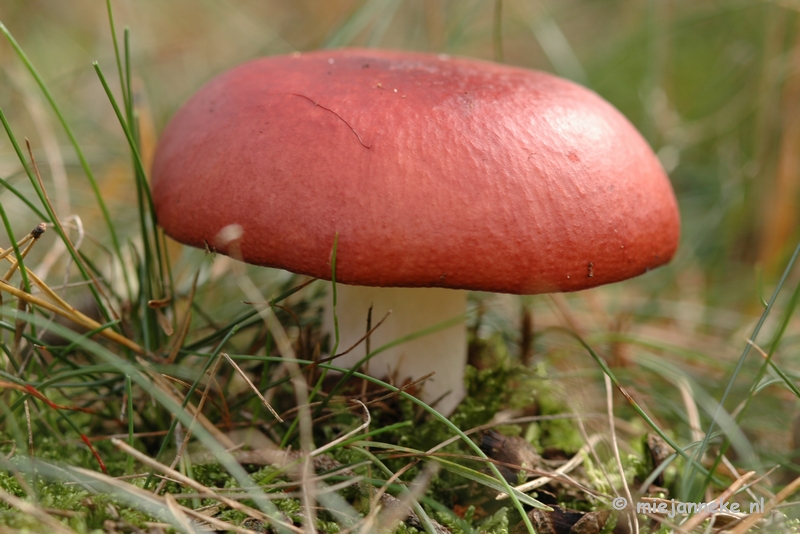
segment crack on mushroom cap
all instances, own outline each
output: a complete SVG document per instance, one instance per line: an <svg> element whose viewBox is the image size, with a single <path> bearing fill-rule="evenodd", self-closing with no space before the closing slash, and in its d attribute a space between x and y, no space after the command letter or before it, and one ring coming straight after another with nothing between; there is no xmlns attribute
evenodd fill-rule
<svg viewBox="0 0 800 534"><path fill-rule="evenodd" d="M361 136L357 130L348 123L340 114L333 110L320 104L316 101L309 97L305 95L297 93L289 93L291 94L305 99L309 101L316 106L321 108L333 114L342 122L354 133L361 145L368 149L372 148L372 145L368 145L363 141Z"/></svg>
<svg viewBox="0 0 800 534"><path fill-rule="evenodd" d="M329 255L333 232L341 234L337 278L344 283L418 287L435 286L516 293L578 290L631 277L668 260L677 245L679 231L676 204L667 178L649 146L621 114L591 91L547 74L472 60L370 50L340 50L261 59L230 70L212 81L178 112L162 135L153 167L153 197L160 224L177 240L201 247L228 224L241 224L244 234L237 244L244 260L323 278L330 276ZM329 113L314 113L305 100ZM587 257L594 263L591 277L587 276ZM394 87L409 95L395 99ZM220 139L234 139L232 148Z"/></svg>

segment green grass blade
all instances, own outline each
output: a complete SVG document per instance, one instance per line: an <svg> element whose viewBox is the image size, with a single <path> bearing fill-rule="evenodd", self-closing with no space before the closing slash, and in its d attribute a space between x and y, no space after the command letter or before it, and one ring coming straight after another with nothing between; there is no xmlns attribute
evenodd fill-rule
<svg viewBox="0 0 800 534"><path fill-rule="evenodd" d="M10 184L7 180L0 178L0 185L4 188L9 191L26 205L30 210L36 214L39 219L43 222L49 222L49 217L46 215L38 208L25 196Z"/></svg>
<svg viewBox="0 0 800 534"><path fill-rule="evenodd" d="M5 210L0 203L0 218L2 218L3 224L12 247L14 251L14 255L18 264L18 270L22 277L24 290L28 293L30 293L31 289L26 267L25 266L21 251L17 243L18 237L16 237L10 223Z"/></svg>
<svg viewBox="0 0 800 534"><path fill-rule="evenodd" d="M111 3L111 0L106 0L106 4L110 30L113 44L115 57L121 88L123 99L127 106L130 99L123 74L123 69L116 31Z"/></svg>
<svg viewBox="0 0 800 534"><path fill-rule="evenodd" d="M143 255L142 264L144 268L139 268L140 304L141 313L144 317L143 323L148 326L147 333L145 337L145 347L152 351L158 344L158 324L155 310L150 309L146 302L158 298L162 295L156 295L153 287L160 278L158 275L164 270L161 266L156 270L153 263L153 250L150 243L155 242L157 248L157 235L153 242L149 232L157 233L155 225L147 226L146 217L145 196L149 202L150 211L152 214L152 202L149 196L149 188L146 183L144 166L134 133L122 113L98 63L94 62L93 67L110 102L128 142L134 162L139 209L140 233L143 243Z"/></svg>
<svg viewBox="0 0 800 534"><path fill-rule="evenodd" d="M212 453L217 460L236 480L260 510L271 517L280 517L280 513L277 509L261 492L256 490L256 485L241 465L214 438L202 425L192 425L193 417L167 395L158 388L154 387L150 379L135 366L119 357L109 350L93 340L84 340L82 349L88 353L93 354L101 360L115 367L120 373L129 375L134 383L152 396L154 400L166 409L187 428L192 428L193 435ZM43 324L45 319L7 307L1 307L0 312L21 320ZM58 334L73 342L78 338L75 332L59 325L52 325L52 329ZM285 533L285 528L279 530Z"/></svg>
<svg viewBox="0 0 800 534"><path fill-rule="evenodd" d="M122 260L121 250L114 225L91 168L72 130L56 102L52 94L38 72L21 47L3 23L0 21L0 30L6 37L18 56L34 79L59 120L73 147L93 191L97 202L109 231L116 254ZM132 291L129 278L125 264L122 262L124 279L128 290L128 294L132 296Z"/></svg>
<svg viewBox="0 0 800 534"><path fill-rule="evenodd" d="M336 354L338 349L340 340L338 322L338 317L336 309L337 305L336 266L336 258L338 243L338 231L334 235L334 240L331 255L331 272L332 310L334 325L334 345L331 354ZM321 388L327 375L327 370L323 369L314 387L310 393L308 399L309 406L311 404ZM299 418L295 418L284 436L281 443L282 448L286 447L289 442L293 437L299 423ZM323 407L331 396L329 395L323 402ZM275 313L274 302L271 303L273 313ZM318 409L315 413L315 418L320 412Z"/></svg>
<svg viewBox="0 0 800 534"><path fill-rule="evenodd" d="M263 322L257 310L253 310L242 315L236 318L224 327L217 329L217 331L205 337L186 346L183 352L190 353L210 345L219 339L225 337L233 328L244 329L254 324ZM271 300L271 304L276 304L282 301L309 285L316 279L312 279L293 287Z"/></svg>
<svg viewBox="0 0 800 534"><path fill-rule="evenodd" d="M500 63L504 62L502 27L502 20L503 4L502 0L494 0L493 25L493 31L492 29L493 38L494 60Z"/></svg>
<svg viewBox="0 0 800 534"><path fill-rule="evenodd" d="M367 0L364 4L356 6L351 13L339 27L326 39L321 48L334 48L351 45L358 35L362 32L373 22L384 16L398 0Z"/></svg>
<svg viewBox="0 0 800 534"><path fill-rule="evenodd" d="M768 303L755 327L749 339L754 344L766 320L773 308L777 298L794 266L797 259L800 254L800 244L798 244L793 253ZM753 345L747 342L719 402L718 411L722 410L725 402L733 388L734 383ZM703 490L709 483L711 474L721 461L725 448L724 446L717 456L711 470L707 472L703 487L698 488L690 493L691 498L699 499ZM704 439L694 458L701 458L708 448L711 434L716 424L716 414L711 420ZM693 480L694 470L694 462L687 474L684 480ZM748 399L752 398L752 394Z"/></svg>
<svg viewBox="0 0 800 534"><path fill-rule="evenodd" d="M437 531L428 515L416 499L411 499L411 506L418 517L426 533L431 534L437 534ZM353 449L365 456L387 476L387 480L393 479L394 473L377 457L363 447L353 447ZM401 486L400 494L407 498L411 496L410 491L405 486ZM366 447L370 446L367 443Z"/></svg>
<svg viewBox="0 0 800 534"><path fill-rule="evenodd" d="M495 479L485 474L443 458L435 456L428 456L425 452L410 448L370 441L354 441L353 446L360 447L383 448L388 450L401 452L419 457L422 459L435 462L446 470L463 477L476 482L500 493L506 493L505 487ZM525 504L543 510L551 511L552 509L539 501L520 491L513 489L518 499ZM392 475L389 471L387 474Z"/></svg>
<svg viewBox="0 0 800 534"><path fill-rule="evenodd" d="M565 334L577 340L579 344L583 346L600 367L603 372L608 376L614 385L623 395L628 401L632 407L647 424L666 442L687 461L694 464L698 470L704 474L708 474L708 471L700 465L696 459L690 456L661 429L624 389L617 378L606 363L583 338L571 330L563 327L549 327L548 330L560 332Z"/></svg>
<svg viewBox="0 0 800 534"><path fill-rule="evenodd" d="M447 418L429 405L404 391L388 383L357 371L328 364L318 364L322 368L332 370L342 373L349 372L357 378L369 381L408 400L429 413L433 417L447 427L450 431L459 436L461 440L481 458L488 461L488 458L478 445L474 442L460 429ZM520 514L529 532L536 533L513 488L509 485L496 466L492 462L488 462L489 467L495 477L500 483L503 492L508 493L515 508ZM240 357L235 358L248 359L264 359L272 361L282 361L277 357L262 357L250 356ZM297 363L310 365L316 363L306 360L297 359Z"/></svg>
<svg viewBox="0 0 800 534"><path fill-rule="evenodd" d="M187 392L181 405L182 411L188 405L189 401L196 390L199 386L201 380L205 375L219 355L222 349L231 337L238 331L234 327L209 356L202 369L199 373ZM179 420L174 418L162 442L158 452L153 458L159 459L169 445ZM151 469L143 488L147 489L153 480L154 473Z"/></svg>
<svg viewBox="0 0 800 534"><path fill-rule="evenodd" d="M360 368L369 360L384 351L412 340L423 337L462 323L469 317L469 313L465 313L413 333L403 336L381 346L376 349L362 358L357 362L348 370L331 390L315 411L314 417L318 417L333 397L347 382L352 377L357 374L356 370Z"/></svg>
<svg viewBox="0 0 800 534"><path fill-rule="evenodd" d="M47 201L35 175L22 151L1 107L0 110L0 121L3 125L7 135L18 158L22 165L48 216L45 218L46 222L54 223L53 227L60 238L61 238L84 279L88 281L92 279L87 271L84 262L63 230ZM92 283L89 288L93 295L103 316L108 320L110 316L104 301L101 297L97 288Z"/></svg>

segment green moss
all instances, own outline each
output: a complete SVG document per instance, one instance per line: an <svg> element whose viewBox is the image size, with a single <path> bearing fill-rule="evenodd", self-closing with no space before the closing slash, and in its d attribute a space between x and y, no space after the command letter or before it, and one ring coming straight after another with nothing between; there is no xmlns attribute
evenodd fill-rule
<svg viewBox="0 0 800 534"><path fill-rule="evenodd" d="M217 516L218 519L237 525L243 524L249 517L244 513L240 511L228 509L223 509Z"/></svg>
<svg viewBox="0 0 800 534"><path fill-rule="evenodd" d="M205 463L192 466L192 470L193 478L197 481L206 486L211 488L218 487L218 488L231 487L236 484L235 480L220 464L214 463Z"/></svg>
<svg viewBox="0 0 800 534"><path fill-rule="evenodd" d="M438 522L450 530L451 534L469 534L464 531L456 520L453 516L445 513L438 512L433 516Z"/></svg>
<svg viewBox="0 0 800 534"><path fill-rule="evenodd" d="M17 479L11 472L0 470L0 487L6 492L18 497L25 497L25 492Z"/></svg>
<svg viewBox="0 0 800 534"><path fill-rule="evenodd" d="M608 519L602 528L599 534L612 534L617 524L619 517L617 513L611 513Z"/></svg>
<svg viewBox="0 0 800 534"><path fill-rule="evenodd" d="M421 531L404 523L400 523L395 530L393 534L420 534Z"/></svg>
<svg viewBox="0 0 800 534"><path fill-rule="evenodd" d="M495 512L495 513L483 519L476 525L480 532L484 532L488 534L508 534L509 530L509 508L503 507Z"/></svg>
<svg viewBox="0 0 800 534"><path fill-rule="evenodd" d="M34 480L26 479L36 498L35 504L42 508L68 511L74 513L70 518L51 516L80 533L97 531L102 533L105 520L118 520L110 511L114 510L119 513L119 519L131 525L144 528L146 522L155 520L142 512L128 508L111 494L92 494L79 485L69 485L61 483L54 483L37 476ZM19 529L31 529L36 532L48 532L38 521L5 504L0 504L0 526ZM8 473L0 471L0 484L6 492L16 484L18 490L14 494L26 500L31 501L16 481L10 483Z"/></svg>

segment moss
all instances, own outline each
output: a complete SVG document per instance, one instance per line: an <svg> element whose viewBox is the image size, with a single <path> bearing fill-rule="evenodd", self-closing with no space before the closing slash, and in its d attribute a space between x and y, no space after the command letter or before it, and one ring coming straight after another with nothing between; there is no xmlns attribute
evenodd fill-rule
<svg viewBox="0 0 800 534"><path fill-rule="evenodd" d="M216 487L221 488L226 487L230 487L235 484L235 480L220 464L214 463L205 463L192 466L192 473L195 480L208 487Z"/></svg>
<svg viewBox="0 0 800 534"><path fill-rule="evenodd" d="M217 516L218 519L234 524L239 525L243 524L249 517L244 513L236 510L228 509L223 509Z"/></svg>
<svg viewBox="0 0 800 534"><path fill-rule="evenodd" d="M619 517L618 513L611 513L608 519L602 528L599 534L613 534L615 528L617 524Z"/></svg>
<svg viewBox="0 0 800 534"><path fill-rule="evenodd" d="M602 470L595 463L590 454L584 452L584 457L583 464L585 473L593 488L605 493L613 493L613 488L619 488L623 486L623 482L620 475L615 457L609 457L604 463ZM641 472L643 462L641 458L635 455L630 454L621 456L624 477L626 485L632 485L638 473Z"/></svg>
<svg viewBox="0 0 800 534"><path fill-rule="evenodd" d="M153 518L141 512L128 508L112 495L106 494L93 494L78 485L56 484L37 476L34 480L26 480L36 496L36 503L39 507L74 512L70 518L51 516L78 532L103 532L105 520L119 520L137 527L145 527L145 523L153 520ZM0 504L0 526L18 529L30 529L35 532L50 532L41 526L38 521L5 504ZM19 490L14 494L26 500L30 500L16 481L10 483L7 472L0 472L0 484L6 491L16 483ZM118 513L119 517L114 516Z"/></svg>
<svg viewBox="0 0 800 534"><path fill-rule="evenodd" d="M421 531L414 527L409 526L404 523L400 523L395 530L393 534L421 534Z"/></svg>
<svg viewBox="0 0 800 534"><path fill-rule="evenodd" d="M7 471L0 470L0 487L6 492L18 497L25 497L25 492L19 482L13 474Z"/></svg>
<svg viewBox="0 0 800 534"><path fill-rule="evenodd" d="M438 512L433 516L440 524L444 526L450 530L451 534L467 534L461 527L457 521L455 520L453 516L445 513Z"/></svg>
<svg viewBox="0 0 800 534"><path fill-rule="evenodd" d="M480 532L488 534L509 534L509 508L503 507L495 512L495 513L481 520L476 526Z"/></svg>

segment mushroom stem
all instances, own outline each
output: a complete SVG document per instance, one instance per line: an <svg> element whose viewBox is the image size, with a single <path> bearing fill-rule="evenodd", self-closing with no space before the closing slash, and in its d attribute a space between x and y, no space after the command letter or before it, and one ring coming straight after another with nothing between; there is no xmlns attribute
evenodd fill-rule
<svg viewBox="0 0 800 534"><path fill-rule="evenodd" d="M337 284L337 315L340 340L337 352L343 352L362 339L367 331L369 307L373 307L371 325L375 326L391 311L387 318L370 336L370 349L374 352L389 343L444 323L466 313L467 291L436 288L388 288L356 286ZM417 396L448 416L465 396L464 375L467 356L466 321L459 321L444 328L401 343L380 352L366 363L367 374L380 378L389 377L391 383L399 385L410 379L417 379L434 372L433 376L426 380ZM347 354L334 361L339 367L352 367L366 355L366 347L363 343ZM323 331L333 334L333 314L332 297L328 295L324 311Z"/></svg>

